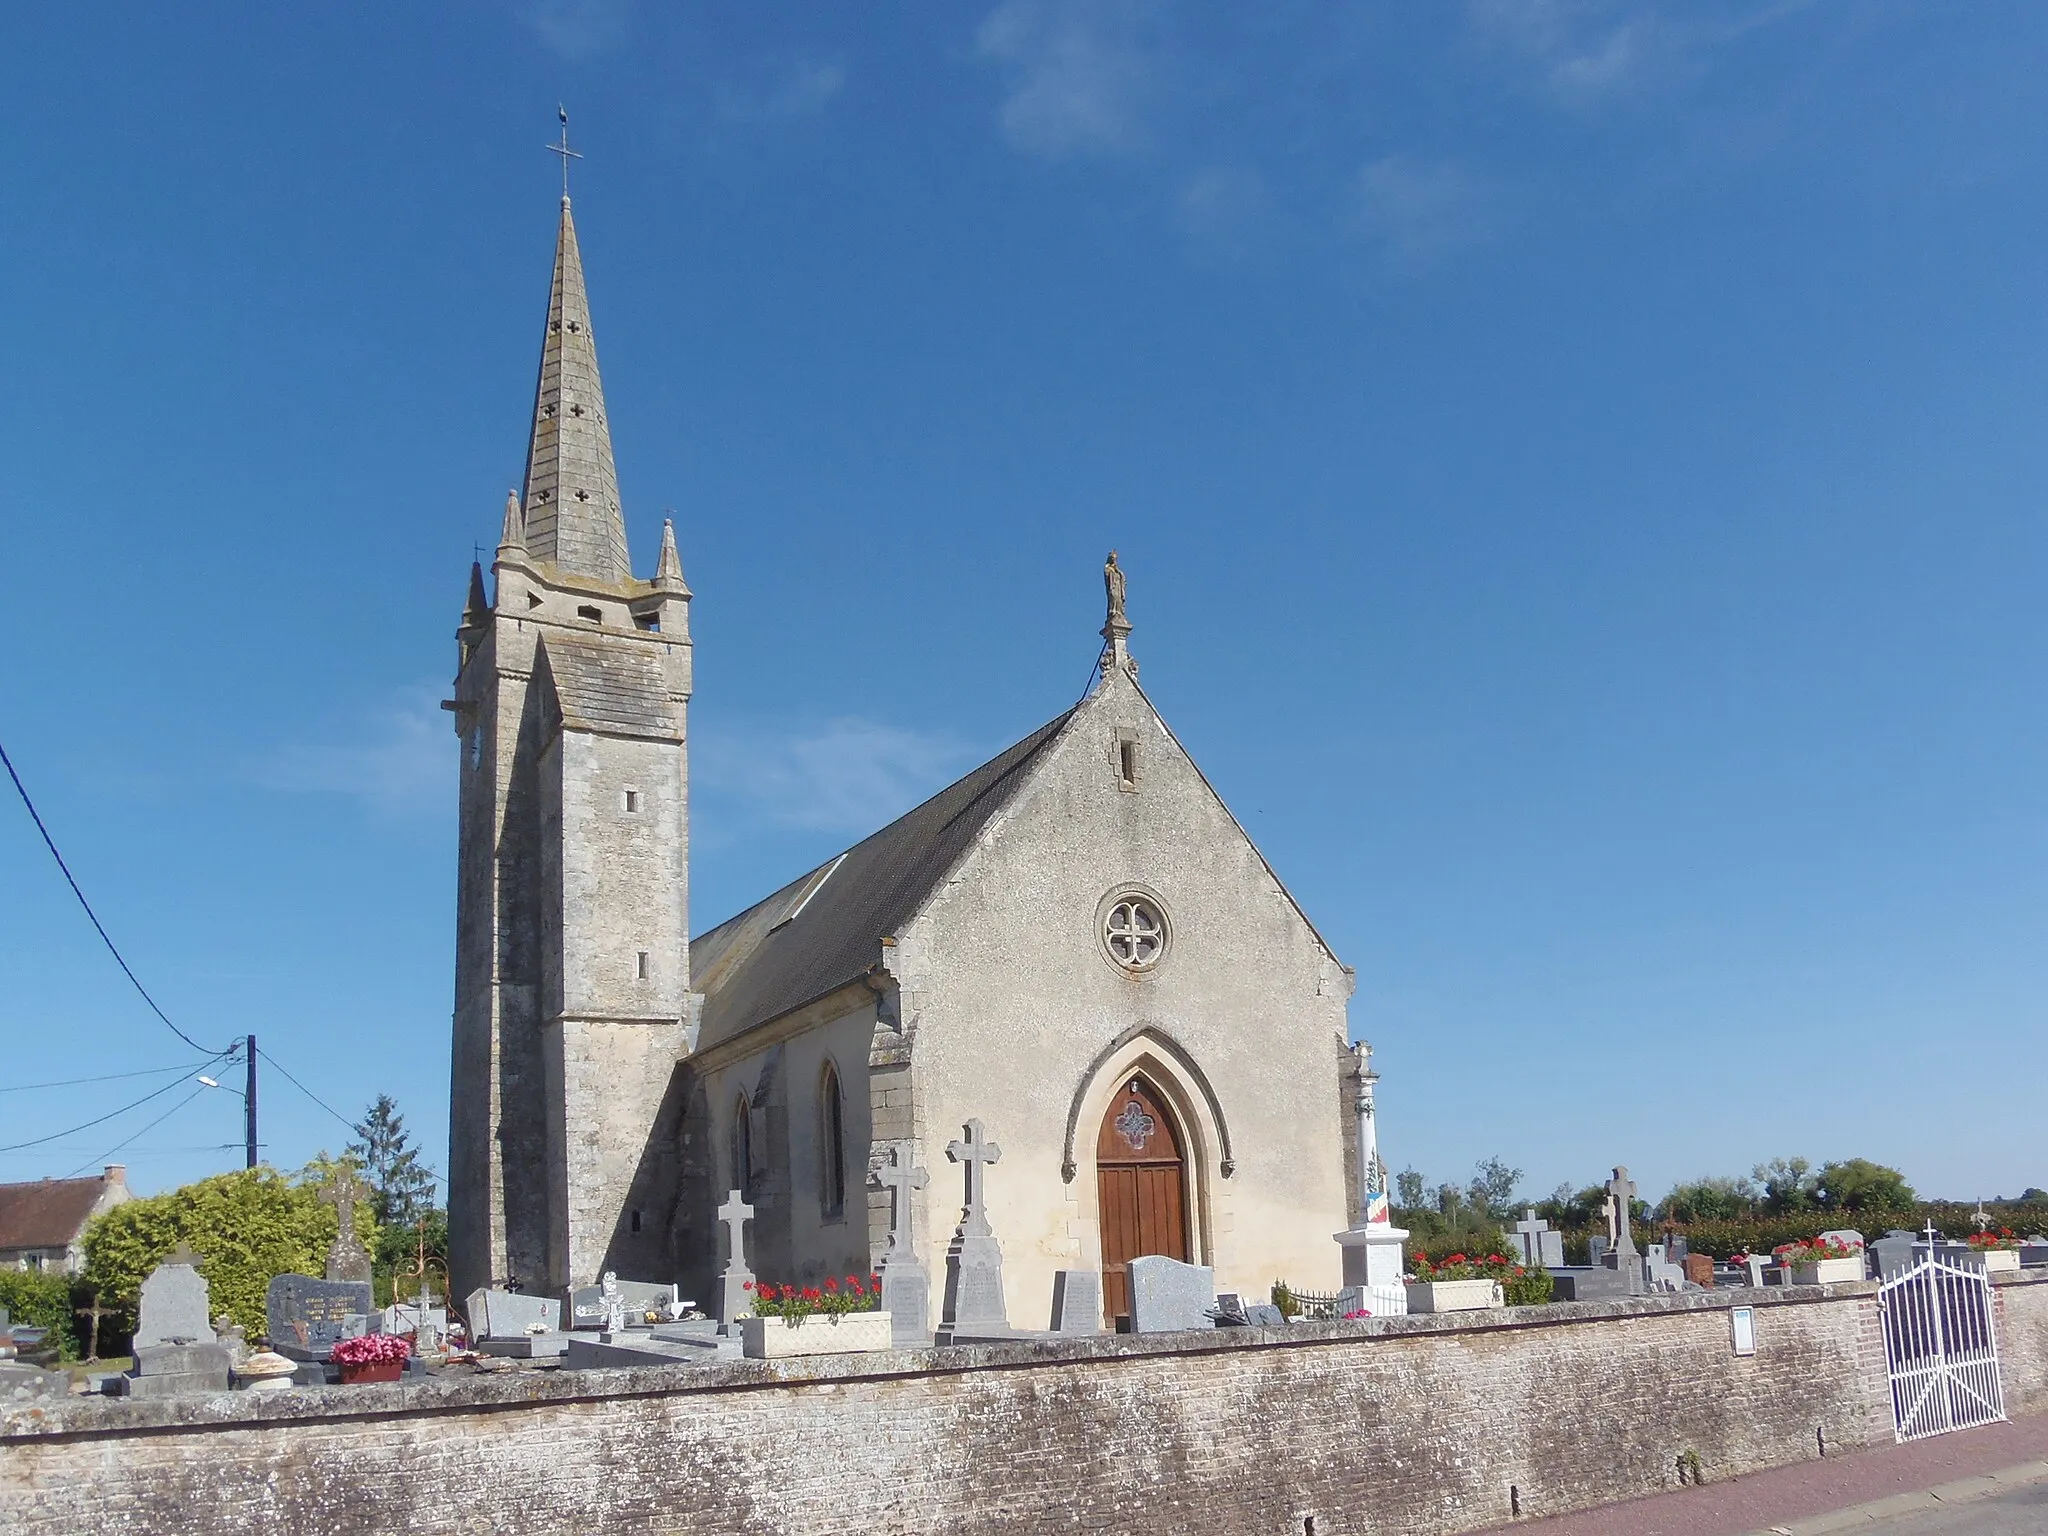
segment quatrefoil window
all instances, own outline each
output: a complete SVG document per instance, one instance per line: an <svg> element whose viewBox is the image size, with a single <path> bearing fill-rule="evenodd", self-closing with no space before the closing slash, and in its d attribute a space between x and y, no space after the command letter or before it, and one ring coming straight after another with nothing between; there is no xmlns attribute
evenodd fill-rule
<svg viewBox="0 0 2048 1536"><path fill-rule="evenodd" d="M1167 925L1161 910L1144 896L1122 896L1112 903L1104 920L1104 942L1112 958L1120 965L1133 972L1147 971L1155 966L1164 952L1167 940Z"/></svg>

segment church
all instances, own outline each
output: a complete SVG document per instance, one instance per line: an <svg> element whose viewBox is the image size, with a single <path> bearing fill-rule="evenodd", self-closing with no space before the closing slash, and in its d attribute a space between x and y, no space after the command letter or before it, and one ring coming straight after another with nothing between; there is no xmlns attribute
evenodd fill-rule
<svg viewBox="0 0 2048 1536"><path fill-rule="evenodd" d="M744 1257L765 1281L807 1283L875 1268L897 1238L933 1278L932 1324L962 1217L985 1220L1002 1252L1000 1300L1013 1327L1045 1328L1060 1271L1096 1271L1106 1325L1127 1311L1126 1263L1149 1253L1214 1267L1217 1286L1261 1300L1274 1280L1333 1291L1341 1264L1333 1234L1360 1215L1353 1178L1359 1062L1346 1045L1352 978L1140 689L1121 565L1109 557L1099 676L1087 696L905 815L693 938L689 926L688 712L693 678L690 602L673 526L666 526L651 578L633 574L575 224L563 196L523 490L509 496L489 579L474 565L458 632L459 866L449 1197L452 1294L488 1285L557 1294L601 1276L669 1282L706 1305L725 1252L718 1210L736 1190L752 1208ZM971 1176L986 1204L967 1212Z"/></svg>

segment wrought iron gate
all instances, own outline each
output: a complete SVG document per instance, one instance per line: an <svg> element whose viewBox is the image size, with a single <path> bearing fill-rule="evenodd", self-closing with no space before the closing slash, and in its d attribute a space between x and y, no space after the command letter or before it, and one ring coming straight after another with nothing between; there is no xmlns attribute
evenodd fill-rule
<svg viewBox="0 0 2048 1536"><path fill-rule="evenodd" d="M2006 1419L1988 1281L1980 1264L1945 1256L1933 1248L1916 1251L1915 1262L1883 1281L1878 1295L1897 1440L1903 1442Z"/></svg>

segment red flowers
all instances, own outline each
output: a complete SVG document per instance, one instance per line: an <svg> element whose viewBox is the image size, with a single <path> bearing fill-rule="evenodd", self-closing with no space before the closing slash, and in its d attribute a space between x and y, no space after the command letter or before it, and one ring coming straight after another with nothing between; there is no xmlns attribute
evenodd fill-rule
<svg viewBox="0 0 2048 1536"><path fill-rule="evenodd" d="M794 1321L816 1314L833 1317L849 1312L877 1310L880 1302L879 1285L871 1291L863 1287L857 1275L843 1277L827 1276L820 1283L805 1285L760 1283L750 1288L754 1291L752 1314L758 1317L777 1316Z"/></svg>

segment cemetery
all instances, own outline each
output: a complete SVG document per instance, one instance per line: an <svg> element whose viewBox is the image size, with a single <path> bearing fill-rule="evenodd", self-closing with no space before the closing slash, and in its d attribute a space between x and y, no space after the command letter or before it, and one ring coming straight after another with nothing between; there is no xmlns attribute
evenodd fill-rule
<svg viewBox="0 0 2048 1536"><path fill-rule="evenodd" d="M1006 1508L1020 1529L1058 1528L1085 1513L1245 1532L1271 1530L1276 1506L1327 1529L1470 1530L2048 1408L2048 1243L2022 1241L1980 1211L1973 1237L1834 1229L1739 1263L1687 1251L1683 1236L1637 1242L1635 1183L1620 1165L1605 1184L1605 1226L1574 1265L1563 1233L1526 1206L1500 1254L1425 1253L1394 1225L1370 1122L1358 1139L1356 1221L1333 1235L1345 1283L1337 1292L1219 1293L1213 1268L1152 1254L1127 1263L1127 1311L1105 1328L1099 1272L1059 1270L1042 1314L1014 1318L988 1197L1003 1151L987 1125L971 1119L946 1149L963 1199L942 1275L928 1275L908 1237L906 1192L931 1185L932 1172L892 1155L871 1176L890 1201L890 1234L874 1273L790 1285L754 1272L753 1205L736 1189L720 1204L721 1263L706 1306L667 1284L607 1275L560 1298L480 1287L456 1306L436 1301L424 1235L397 1300L376 1306L346 1165L327 1197L338 1215L323 1274L277 1274L265 1292L266 1336L254 1339L212 1306L199 1254L170 1252L142 1283L130 1366L79 1397L52 1371L0 1361L0 1525L13 1532L72 1531L118 1516L135 1529L308 1532L554 1530L599 1517L607 1529L663 1531L688 1507L693 1530L948 1530ZM403 1491L428 1466L442 1497L421 1501ZM1951 1335L1932 1347L1915 1331L1938 1311ZM1133 1454L1165 1477L1132 1477Z"/></svg>

